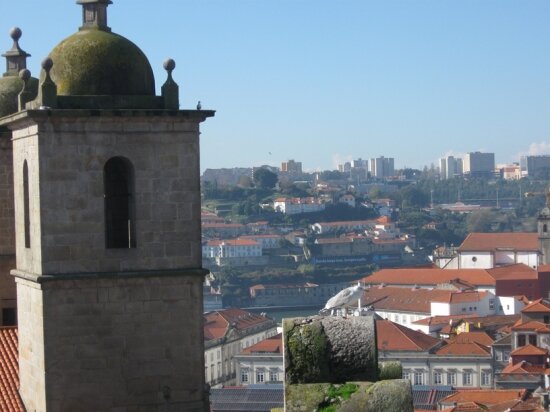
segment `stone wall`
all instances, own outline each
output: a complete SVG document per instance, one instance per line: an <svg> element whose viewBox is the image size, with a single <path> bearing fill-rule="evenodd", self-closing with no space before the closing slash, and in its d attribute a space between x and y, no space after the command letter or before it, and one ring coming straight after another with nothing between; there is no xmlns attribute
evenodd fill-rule
<svg viewBox="0 0 550 412"><path fill-rule="evenodd" d="M86 273L200 267L200 214L198 122L179 116L155 119L142 114L119 117L106 114L90 119L88 112L79 117L50 116L33 118L28 127L14 131L14 155L18 269L37 274ZM136 249L105 249L103 168L107 160L116 156L126 157L132 163L135 171ZM22 173L24 160L28 161L30 186L30 203L31 249L26 249L23 242Z"/></svg>
<svg viewBox="0 0 550 412"><path fill-rule="evenodd" d="M21 369L21 394L27 410L48 411L179 411L202 412L206 397L203 378L204 366L202 347L202 307L196 304L201 301L202 287L202 276L181 274L173 276L124 278L116 277L48 281L42 284L18 278L20 363Z"/></svg>
<svg viewBox="0 0 550 412"><path fill-rule="evenodd" d="M201 268L199 160L199 123L214 112L176 111L37 110L22 112L0 121L13 130L15 220L17 261L16 267L19 326L21 395L27 411L64 411L175 411L206 412L209 398L204 387L202 285L206 271ZM123 157L132 163L134 183L136 248L106 249L104 186L104 165L112 157ZM30 248L25 246L24 192L23 172L25 160L29 171Z"/></svg>
<svg viewBox="0 0 550 412"><path fill-rule="evenodd" d="M16 306L16 293L15 280L10 274L11 269L15 268L15 237L13 179L13 160L11 136L11 132L2 132L0 129L0 325L5 325L5 321L2 310L7 309L15 310Z"/></svg>
<svg viewBox="0 0 550 412"><path fill-rule="evenodd" d="M15 255L15 234L14 211L13 176L13 160L11 136L11 132L2 132L0 129L0 235L0 256Z"/></svg>

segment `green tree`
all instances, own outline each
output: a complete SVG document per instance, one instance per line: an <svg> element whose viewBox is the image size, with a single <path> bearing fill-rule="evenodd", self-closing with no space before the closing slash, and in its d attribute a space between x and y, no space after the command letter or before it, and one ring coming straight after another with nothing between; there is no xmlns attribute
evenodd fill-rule
<svg viewBox="0 0 550 412"><path fill-rule="evenodd" d="M426 207L429 203L429 197L427 193L413 185L409 185L399 191L399 196L401 199L402 207L405 208L409 207L418 208Z"/></svg>
<svg viewBox="0 0 550 412"><path fill-rule="evenodd" d="M467 231L471 233L472 232L491 232L492 224L494 220L494 215L491 210L484 209L479 211L474 212L468 215L466 222Z"/></svg>
<svg viewBox="0 0 550 412"><path fill-rule="evenodd" d="M277 174L272 172L266 168L260 168L254 172L253 179L256 187L263 189L270 189L274 188L277 182L278 178Z"/></svg>

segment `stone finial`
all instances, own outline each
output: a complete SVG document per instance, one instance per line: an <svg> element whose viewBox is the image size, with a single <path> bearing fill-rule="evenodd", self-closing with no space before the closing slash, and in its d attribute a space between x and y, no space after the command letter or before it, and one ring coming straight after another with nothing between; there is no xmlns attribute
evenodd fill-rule
<svg viewBox="0 0 550 412"><path fill-rule="evenodd" d="M19 47L19 40L22 36L22 32L20 28L15 27L10 30L9 34L13 41L13 47L1 56L6 57L6 65L7 69L3 76L5 77L10 76L17 76L21 70L26 69L26 59L31 56Z"/></svg>
<svg viewBox="0 0 550 412"><path fill-rule="evenodd" d="M53 66L53 62L51 58L47 56L42 62L42 68L45 73L44 79L40 85L39 90L39 95L38 100L41 108L55 108L57 105L57 87L51 78L50 73Z"/></svg>
<svg viewBox="0 0 550 412"><path fill-rule="evenodd" d="M76 3L82 5L83 17L83 23L79 30L87 30L92 29L110 32L112 30L107 25L107 7L113 2L110 0L78 0Z"/></svg>
<svg viewBox="0 0 550 412"><path fill-rule="evenodd" d="M165 109L174 110L179 110L179 87L177 83L173 80L172 73L176 66L175 60L171 59L167 59L163 65L168 74L167 79L161 89L162 95L164 99L164 103Z"/></svg>
<svg viewBox="0 0 550 412"><path fill-rule="evenodd" d="M23 69L19 72L19 76L24 84L22 89L18 96L18 111L24 111L26 103L32 100L33 96L32 91L29 90L29 81L31 74L28 69Z"/></svg>

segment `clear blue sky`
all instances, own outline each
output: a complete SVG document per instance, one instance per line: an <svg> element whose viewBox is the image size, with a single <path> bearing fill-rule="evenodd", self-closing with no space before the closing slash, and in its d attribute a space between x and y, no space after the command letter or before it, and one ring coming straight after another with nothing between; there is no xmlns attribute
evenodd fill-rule
<svg viewBox="0 0 550 412"><path fill-rule="evenodd" d="M495 152L497 162L515 162L519 153L550 154L550 2L546 0L401 0L114 0L109 9L109 24L114 31L131 39L147 54L156 73L157 91L165 80L162 61L169 56L178 62L174 77L180 85L182 108L194 108L199 99L205 109L217 109L217 115L202 125L201 169L268 164L280 166L280 162L292 158L302 161L306 170L334 168L338 160L384 155L396 158L396 167L420 167L435 161L444 154L482 150ZM17 25L23 29L22 48L31 53L30 68L36 76L40 62L59 41L78 29L82 13L74 0L1 0L0 21L0 51L10 49L9 28Z"/></svg>

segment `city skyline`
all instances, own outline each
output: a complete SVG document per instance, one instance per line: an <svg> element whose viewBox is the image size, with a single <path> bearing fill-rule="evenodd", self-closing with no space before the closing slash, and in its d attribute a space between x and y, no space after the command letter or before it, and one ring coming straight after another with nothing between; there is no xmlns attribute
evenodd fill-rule
<svg viewBox="0 0 550 412"><path fill-rule="evenodd" d="M109 11L109 24L115 32L133 40L149 56L159 90L166 76L161 63L170 56L177 61L174 77L180 86L182 108L194 109L199 99L203 108L217 110L216 118L203 129L201 169L268 164L275 165L292 158L303 162L304 170L336 169L337 164L357 158L385 156L396 158L396 168L427 166L446 155L480 151L496 153L496 163L518 162L520 154L550 154L550 56L545 52L550 45L550 29L546 22L550 5L542 1L517 2L509 1L462 2L348 1L341 3L308 0L254 1L250 0L185 2L175 1L115 0ZM22 28L21 48L30 53L29 68L36 77L40 63L59 40L75 32L80 10L73 0L45 3L37 0L26 0L0 16L0 52L12 47L8 32L14 25Z"/></svg>

